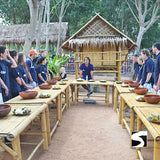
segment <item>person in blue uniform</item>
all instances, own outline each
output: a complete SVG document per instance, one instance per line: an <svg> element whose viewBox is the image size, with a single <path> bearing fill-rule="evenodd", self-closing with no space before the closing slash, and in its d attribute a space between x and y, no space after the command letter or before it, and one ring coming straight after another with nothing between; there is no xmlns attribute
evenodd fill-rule
<svg viewBox="0 0 160 160"><path fill-rule="evenodd" d="M45 57L41 57L37 62L36 66L37 64L37 67L36 68L38 80L38 85L43 84L41 83L46 83L47 79L47 70L45 66L46 64L46 58Z"/></svg>
<svg viewBox="0 0 160 160"><path fill-rule="evenodd" d="M63 79L67 78L67 74L64 67L61 67L60 70L60 77Z"/></svg>
<svg viewBox="0 0 160 160"><path fill-rule="evenodd" d="M83 78L85 80L89 80L94 79L93 76L93 72L94 68L92 64L90 62L90 58L89 57L85 57L84 59L84 63L81 64L80 69L80 78ZM82 87L88 91L87 97L88 96L89 96L93 93L92 89L92 85L82 85Z"/></svg>
<svg viewBox="0 0 160 160"><path fill-rule="evenodd" d="M133 57L134 67L133 80L136 80L136 78L138 74L140 65L138 63L138 56L139 58L138 54L135 54Z"/></svg>
<svg viewBox="0 0 160 160"><path fill-rule="evenodd" d="M150 56L150 53L148 49L144 49L141 51L141 55L144 61L142 76L142 79L141 84L145 87L149 88L149 91L152 87L151 80L151 77L154 71L154 62Z"/></svg>
<svg viewBox="0 0 160 160"><path fill-rule="evenodd" d="M160 80L160 43L155 43L154 45L153 43L152 50L153 52L156 56L155 68L154 77L154 86L153 87L156 92L159 90Z"/></svg>
<svg viewBox="0 0 160 160"><path fill-rule="evenodd" d="M0 79L0 104L3 104L3 100L2 91L2 87L4 89L6 94L8 94L8 88L7 87L1 78Z"/></svg>
<svg viewBox="0 0 160 160"><path fill-rule="evenodd" d="M30 85L34 86L32 87L35 88L36 87L38 82L37 75L35 67L35 64L33 60L36 58L37 54L34 50L30 50L29 55L30 53L30 57L26 60L27 67L28 69L27 74L29 81Z"/></svg>
<svg viewBox="0 0 160 160"><path fill-rule="evenodd" d="M19 74L18 68L17 67L15 68L10 68L9 70L10 82L11 96L13 98L19 95L19 92L21 92L21 87L20 87L22 84ZM18 55L16 51L12 50L14 51L9 51L9 52L11 56L15 61L17 64L18 59Z"/></svg>
<svg viewBox="0 0 160 160"><path fill-rule="evenodd" d="M22 85L20 86L22 91L24 91L28 89L32 89L33 87L33 86L28 84L27 69L28 71L26 63L26 57L23 53L19 53L18 56L18 60L17 64L18 62L18 67L19 75L21 79Z"/></svg>
<svg viewBox="0 0 160 160"><path fill-rule="evenodd" d="M143 61L142 57L139 57L138 59L138 63L140 67L139 68L138 74L136 79L136 83L137 82L141 83L142 78L143 66Z"/></svg>
<svg viewBox="0 0 160 160"><path fill-rule="evenodd" d="M8 88L8 92L6 92L6 89L2 88L2 92L3 100L4 102L10 99L11 97L10 84L9 69L12 68L16 68L17 66L16 62L14 60L10 55L8 49L7 51L6 47L2 46L0 46L0 76L3 81L7 87ZM11 62L7 61L6 58L7 57Z"/></svg>

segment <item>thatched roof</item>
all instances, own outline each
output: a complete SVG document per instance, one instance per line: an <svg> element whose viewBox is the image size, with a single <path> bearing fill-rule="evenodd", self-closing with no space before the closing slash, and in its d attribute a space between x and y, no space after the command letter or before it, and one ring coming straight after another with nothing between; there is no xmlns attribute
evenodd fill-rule
<svg viewBox="0 0 160 160"><path fill-rule="evenodd" d="M15 25L0 25L0 44L24 44L27 30L29 26L29 24L17 24ZM50 23L49 36L49 42L52 43L56 43L58 38L58 33L59 23L57 22L53 23ZM69 35L68 26L68 22L62 22L61 33L61 37L63 42L67 39ZM46 39L46 32L45 28L46 28L45 26L41 37L41 43L45 43ZM34 43L36 39L34 35L34 39L33 43Z"/></svg>
<svg viewBox="0 0 160 160"><path fill-rule="evenodd" d="M86 45L95 46L98 44L99 46L106 45L110 43L111 45L122 44L122 45L127 47L129 51L134 49L136 46L136 45L132 40L117 29L102 17L98 14L96 12L96 15L85 25L71 37L66 41L63 43L62 48L74 51L76 50L76 45L78 45L80 47L83 45L81 44Z"/></svg>

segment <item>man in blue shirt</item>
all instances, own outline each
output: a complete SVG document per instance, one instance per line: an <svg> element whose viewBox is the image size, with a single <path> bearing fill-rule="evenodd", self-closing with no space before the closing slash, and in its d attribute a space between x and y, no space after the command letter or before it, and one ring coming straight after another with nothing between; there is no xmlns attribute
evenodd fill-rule
<svg viewBox="0 0 160 160"><path fill-rule="evenodd" d="M35 68L35 64L33 60L35 59L37 54L34 50L30 50L29 55L30 53L30 57L26 60L27 68L28 68L27 75L29 80L29 84L35 88L36 87L38 82L37 75Z"/></svg>
<svg viewBox="0 0 160 160"><path fill-rule="evenodd" d="M142 77L141 84L150 89L152 88L151 81L151 77L154 71L154 63L151 57L150 58L150 53L148 49L144 49L141 51L141 55L144 61L145 61L143 67Z"/></svg>
<svg viewBox="0 0 160 160"><path fill-rule="evenodd" d="M139 70L140 66L138 63L138 56L139 58L138 54L135 54L133 57L134 67L133 80L136 80Z"/></svg>
<svg viewBox="0 0 160 160"><path fill-rule="evenodd" d="M157 56L156 59L155 67L154 80L154 84L153 89L154 87L155 91L158 91L159 90L160 80L160 43L155 43L154 45L153 43L152 49L153 53Z"/></svg>
<svg viewBox="0 0 160 160"><path fill-rule="evenodd" d="M90 64L90 58L89 57L85 57L84 61L85 62L81 64L80 69L80 78L82 78L86 80L90 80L93 79L93 71L94 69L92 64ZM92 90L92 85L82 85L83 89L84 87L88 92L87 96L89 96L93 93Z"/></svg>

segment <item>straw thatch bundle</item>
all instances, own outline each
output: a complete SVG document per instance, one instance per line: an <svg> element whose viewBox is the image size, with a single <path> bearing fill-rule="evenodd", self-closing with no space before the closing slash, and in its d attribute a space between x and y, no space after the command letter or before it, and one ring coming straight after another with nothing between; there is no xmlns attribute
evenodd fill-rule
<svg viewBox="0 0 160 160"><path fill-rule="evenodd" d="M28 27L29 27L29 24L18 24L16 25L0 25L0 44L23 44L25 43L25 39ZM58 33L59 23L57 22L55 23L50 23L49 36L49 43L56 43L58 38ZM61 37L62 41L66 40L69 34L68 29L68 22L62 22ZM46 28L44 25L44 29L42 33L41 39L41 43L45 43L46 41L46 32L45 28ZM35 43L36 37L37 36L33 36L33 43Z"/></svg>

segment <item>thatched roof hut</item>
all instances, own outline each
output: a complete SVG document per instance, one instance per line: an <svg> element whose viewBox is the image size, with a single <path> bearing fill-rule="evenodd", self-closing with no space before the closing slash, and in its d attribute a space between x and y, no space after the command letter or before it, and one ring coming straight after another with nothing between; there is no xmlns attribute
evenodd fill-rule
<svg viewBox="0 0 160 160"><path fill-rule="evenodd" d="M120 75L121 65L126 61L128 54L130 51L135 49L136 45L131 39L117 29L102 17L98 14L96 14L91 20L72 36L66 41L63 43L62 48L66 50L70 50L75 52L76 56L76 69L77 71L79 66L83 61L84 57L89 56L91 59L91 61L94 66L97 70L94 71L97 72L102 72L115 73L117 74L117 78L120 79ZM76 77L78 76L78 72L76 72Z"/></svg>
<svg viewBox="0 0 160 160"><path fill-rule="evenodd" d="M29 26L29 24L18 24L14 25L0 25L0 44L6 45L4 44L18 44L16 45L24 44L25 42L26 33ZM49 43L55 44L57 42L58 38L58 33L59 23L57 22L53 23L50 23L49 36ZM68 38L69 34L68 27L68 22L62 22L61 37L62 41L64 41ZM44 29L42 33L41 39L41 43L45 43L46 41L46 30ZM33 43L35 43L36 38L34 35L33 39L34 39ZM45 25L44 28L46 28Z"/></svg>

